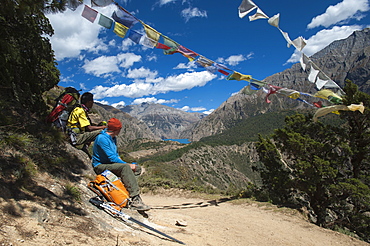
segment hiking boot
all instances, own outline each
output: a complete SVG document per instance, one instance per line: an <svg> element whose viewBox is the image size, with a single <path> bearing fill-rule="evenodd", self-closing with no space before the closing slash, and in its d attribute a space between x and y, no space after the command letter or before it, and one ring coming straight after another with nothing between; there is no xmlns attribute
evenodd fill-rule
<svg viewBox="0 0 370 246"><path fill-rule="evenodd" d="M129 208L140 211L147 211L151 209L151 207L147 205L144 204L140 196L138 195L136 196L134 196L131 200L131 202Z"/></svg>

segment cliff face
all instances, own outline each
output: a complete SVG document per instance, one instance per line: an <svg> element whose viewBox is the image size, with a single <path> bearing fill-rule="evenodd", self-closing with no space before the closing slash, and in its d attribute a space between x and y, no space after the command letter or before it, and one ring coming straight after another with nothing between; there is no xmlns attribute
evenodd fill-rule
<svg viewBox="0 0 370 246"><path fill-rule="evenodd" d="M185 112L181 110L166 106L158 104L153 104L143 103L139 105L131 105L121 108L122 111L136 118L140 121L145 123L154 135L158 138L167 138L172 139L185 138L189 137L185 135L182 137L181 133L204 117L203 114L197 113L191 113Z"/></svg>
<svg viewBox="0 0 370 246"><path fill-rule="evenodd" d="M359 90L370 94L370 29L368 28L361 31L357 31L345 39L336 41L309 58L326 74L336 82L342 89L347 78L359 86ZM212 113L197 123L190 129L182 134L191 136L191 141L196 141L204 137L220 133L234 125L236 121L267 112L278 111L284 109L297 109L307 107L304 103L289 99L285 97L274 95L269 96L272 103L268 104L264 101L265 94L261 91L253 95L248 95L238 94L231 97ZM313 93L317 91L312 83L307 80L308 74L302 70L301 65L298 63L282 72L267 77L264 81L273 85L293 89L304 92Z"/></svg>

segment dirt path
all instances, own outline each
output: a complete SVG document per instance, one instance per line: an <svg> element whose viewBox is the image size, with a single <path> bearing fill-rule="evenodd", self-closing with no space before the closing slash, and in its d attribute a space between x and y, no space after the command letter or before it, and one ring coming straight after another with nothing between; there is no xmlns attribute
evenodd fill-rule
<svg viewBox="0 0 370 246"><path fill-rule="evenodd" d="M253 203L235 204L235 201L221 202L217 204L208 202L204 200L191 198L186 199L182 198L144 195L143 200L155 208L149 212L149 219L143 220L162 226L162 228L158 228L177 239L182 241L189 245L210 245L214 246L221 245L235 246L250 245L272 245L276 246L280 245L284 246L291 245L298 246L321 245L325 246L334 245L370 245L366 243L336 232L324 229L316 226L306 221L298 215L289 214L290 212L277 209L273 206L259 207L258 203ZM143 239L149 243L143 245L176 245L176 243L158 239L160 238L153 236L149 237L146 235ZM186 226L176 226L176 221L186 224Z"/></svg>
<svg viewBox="0 0 370 246"><path fill-rule="evenodd" d="M241 200L228 201L224 200L207 200L199 198L187 198L183 196L162 193L158 195L143 194L143 200L154 208L148 212L146 218L134 211L126 211L129 215L191 246L255 246L267 245L280 246L312 246L338 246L370 246L367 243L339 233L318 227L308 222L301 216L287 209L279 209L271 205ZM52 210L48 206L27 201L12 201L12 206L5 200L0 201L2 212L0 218L2 222L0 226L0 245L8 246L23 245L94 245L117 246L133 245L152 246L174 246L179 244L135 224L129 225L123 223L88 203L88 199L91 194L87 192L80 206L83 215L65 215L62 205ZM8 216L9 212L3 212L11 207L16 210L11 212L16 215L17 211L23 216Z"/></svg>

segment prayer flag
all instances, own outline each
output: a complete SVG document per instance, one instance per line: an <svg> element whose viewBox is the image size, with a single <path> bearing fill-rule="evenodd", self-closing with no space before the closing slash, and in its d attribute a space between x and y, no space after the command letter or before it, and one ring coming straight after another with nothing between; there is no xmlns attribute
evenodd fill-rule
<svg viewBox="0 0 370 246"><path fill-rule="evenodd" d="M95 7L95 6L99 7L103 7L107 6L112 3L113 3L113 0L91 0L91 6Z"/></svg>
<svg viewBox="0 0 370 246"><path fill-rule="evenodd" d="M265 100L267 103L271 103L271 101L267 98L271 95L274 94L281 89L282 89L282 87L274 86L270 84L268 84L268 90L267 94L265 98Z"/></svg>
<svg viewBox="0 0 370 246"><path fill-rule="evenodd" d="M312 63L310 71L308 78L308 79L311 83L315 83L316 81L317 76L320 71L314 64L315 63Z"/></svg>
<svg viewBox="0 0 370 246"><path fill-rule="evenodd" d="M213 61L203 56L200 56L196 62L196 64L198 64L203 67L206 67L211 66L215 63Z"/></svg>
<svg viewBox="0 0 370 246"><path fill-rule="evenodd" d="M110 29L112 27L113 21L113 20L109 18L102 14L100 14L100 16L98 24L108 29Z"/></svg>
<svg viewBox="0 0 370 246"><path fill-rule="evenodd" d="M165 49L166 50L170 49L170 47L161 43L158 42L156 46L156 48L161 49Z"/></svg>
<svg viewBox="0 0 370 246"><path fill-rule="evenodd" d="M139 44L141 39L143 35L131 29L130 30L130 31L128 35L128 38L132 40L134 42L138 44Z"/></svg>
<svg viewBox="0 0 370 246"><path fill-rule="evenodd" d="M227 76L230 74L230 73L220 69L218 69L218 73L219 72Z"/></svg>
<svg viewBox="0 0 370 246"><path fill-rule="evenodd" d="M238 72L234 71L234 73L233 73L226 78L228 80L235 80L239 81L242 80L246 80L248 81L252 79L251 75L244 75Z"/></svg>
<svg viewBox="0 0 370 246"><path fill-rule="evenodd" d="M268 19L269 17L259 8L257 8L257 12L252 16L249 16L249 20L252 21L259 19Z"/></svg>
<svg viewBox="0 0 370 246"><path fill-rule="evenodd" d="M144 27L144 29L148 38L153 42L150 43L153 43L152 47L155 47L160 37L160 33L156 31L156 30L149 26L144 23L142 23Z"/></svg>
<svg viewBox="0 0 370 246"><path fill-rule="evenodd" d="M115 21L120 23L124 25L129 28L130 28L139 21L132 15L120 9L113 12L112 17Z"/></svg>
<svg viewBox="0 0 370 246"><path fill-rule="evenodd" d="M306 46L306 42L303 37L300 37L296 38L296 39L292 41L292 45L297 49L300 51Z"/></svg>
<svg viewBox="0 0 370 246"><path fill-rule="evenodd" d="M88 20L93 23L95 20L97 16L98 12L95 10L91 8L86 5L85 5L84 9L82 13L82 16Z"/></svg>
<svg viewBox="0 0 370 246"><path fill-rule="evenodd" d="M274 17L269 18L268 23L273 26L279 28L279 21L280 15L279 13L273 16Z"/></svg>
<svg viewBox="0 0 370 246"><path fill-rule="evenodd" d="M302 54L302 55L300 59L301 66L304 71L310 67L310 62L311 62L309 58L303 53Z"/></svg>
<svg viewBox="0 0 370 246"><path fill-rule="evenodd" d="M169 55L174 53L177 49L179 45L178 43L171 39L165 36L163 36L164 41L164 45L168 46L169 47L171 48L169 49L163 50L163 52L165 55Z"/></svg>
<svg viewBox="0 0 370 246"><path fill-rule="evenodd" d="M149 48L153 48L157 46L156 45L157 42L153 40L146 35L143 35L143 36L140 41L140 43L144 46Z"/></svg>
<svg viewBox="0 0 370 246"><path fill-rule="evenodd" d="M323 116L329 113L333 113L341 110L342 111L355 111L357 110L363 113L365 108L364 107L362 103L360 104L352 104L348 106L342 105L335 105L322 108L318 109L313 117L313 121L316 122L317 122L318 118L319 117Z"/></svg>
<svg viewBox="0 0 370 246"><path fill-rule="evenodd" d="M257 8L257 6L250 0L243 0L238 9L239 11L239 17L242 18L246 16L248 14L253 10Z"/></svg>
<svg viewBox="0 0 370 246"><path fill-rule="evenodd" d="M122 38L124 38L128 30L128 28L122 24L117 22L115 22L114 30L113 30L116 35Z"/></svg>
<svg viewBox="0 0 370 246"><path fill-rule="evenodd" d="M179 48L174 52L182 53L181 54L186 57L191 61L195 61L194 60L198 55L197 53L181 45L177 47Z"/></svg>
<svg viewBox="0 0 370 246"><path fill-rule="evenodd" d="M330 78L324 74L324 73L320 71L316 79L316 83L315 84L318 90L321 90L324 85L328 82L329 82Z"/></svg>
<svg viewBox="0 0 370 246"><path fill-rule="evenodd" d="M286 88L281 88L281 89L277 91L277 93L288 97L294 99L296 99L300 97L300 92L298 92L298 91Z"/></svg>

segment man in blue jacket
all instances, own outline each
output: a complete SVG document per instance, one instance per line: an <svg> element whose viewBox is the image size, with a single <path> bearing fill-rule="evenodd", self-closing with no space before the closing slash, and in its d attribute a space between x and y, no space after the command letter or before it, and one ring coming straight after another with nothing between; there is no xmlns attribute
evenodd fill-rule
<svg viewBox="0 0 370 246"><path fill-rule="evenodd" d="M116 136L118 136L122 128L122 124L119 120L115 118L111 118L108 122L107 129L104 130L96 137L93 148L92 164L95 172L99 174L106 170L110 171L119 177L120 177L125 187L129 193L131 199L130 208L135 209L139 211L145 211L150 210L150 207L144 204L140 196L140 190L137 181L136 176L141 175L141 167L137 165L124 162L120 157L118 153L116 142L117 141Z"/></svg>

